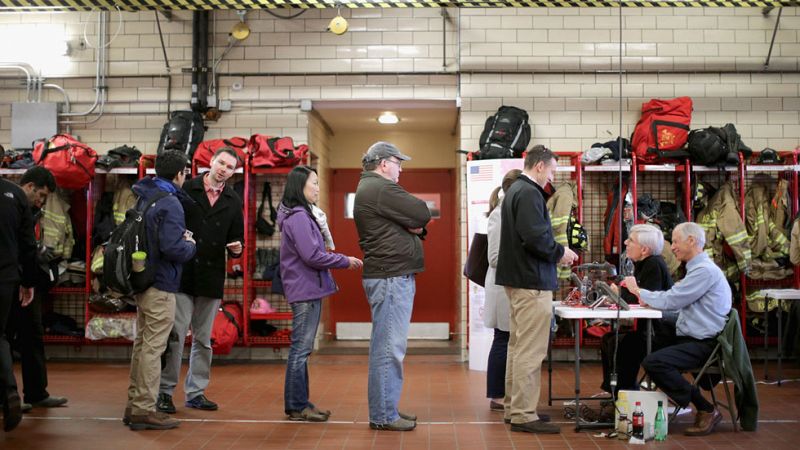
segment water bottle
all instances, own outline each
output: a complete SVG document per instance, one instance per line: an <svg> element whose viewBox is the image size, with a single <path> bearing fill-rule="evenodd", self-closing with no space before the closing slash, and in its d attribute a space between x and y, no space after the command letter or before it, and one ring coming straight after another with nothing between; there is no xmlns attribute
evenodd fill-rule
<svg viewBox="0 0 800 450"><path fill-rule="evenodd" d="M663 402L658 400L658 406L654 422L655 434L655 441L665 441L667 434L667 425L665 412L663 408Z"/></svg>
<svg viewBox="0 0 800 450"><path fill-rule="evenodd" d="M633 276L634 274L634 261L626 256L624 261L622 270L624 276Z"/></svg>
<svg viewBox="0 0 800 450"><path fill-rule="evenodd" d="M632 417L632 438L636 438L644 441L644 414L642 409L641 402L635 402L635 408Z"/></svg>
<svg viewBox="0 0 800 450"><path fill-rule="evenodd" d="M585 275L581 283L580 288L581 300L582 302L586 302L587 294L591 287L591 279L590 281L588 275Z"/></svg>

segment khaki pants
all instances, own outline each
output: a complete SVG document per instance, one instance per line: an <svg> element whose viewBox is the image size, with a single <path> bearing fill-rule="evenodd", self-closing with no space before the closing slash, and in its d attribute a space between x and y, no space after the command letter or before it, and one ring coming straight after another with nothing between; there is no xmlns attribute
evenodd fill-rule
<svg viewBox="0 0 800 450"><path fill-rule="evenodd" d="M513 288L505 287L509 299L511 314L506 372L505 417L510 419L512 423L520 424L538 420L537 409L541 387L541 367L547 352L550 326L552 317L552 291L545 291Z"/></svg>
<svg viewBox="0 0 800 450"><path fill-rule="evenodd" d="M161 355L165 350L169 334L173 326L176 301L175 294L162 291L152 287L136 295L137 313L137 335L134 343L131 364L127 406L131 408L131 415L144 415L155 410L156 397L158 392L161 372Z"/></svg>

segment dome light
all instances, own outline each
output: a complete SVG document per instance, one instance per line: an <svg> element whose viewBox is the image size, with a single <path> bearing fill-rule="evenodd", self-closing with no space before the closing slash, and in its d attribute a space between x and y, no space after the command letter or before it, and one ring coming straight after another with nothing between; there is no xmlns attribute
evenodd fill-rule
<svg viewBox="0 0 800 450"><path fill-rule="evenodd" d="M400 120L398 116L392 112L383 112L377 119L379 123L384 124L397 124Z"/></svg>

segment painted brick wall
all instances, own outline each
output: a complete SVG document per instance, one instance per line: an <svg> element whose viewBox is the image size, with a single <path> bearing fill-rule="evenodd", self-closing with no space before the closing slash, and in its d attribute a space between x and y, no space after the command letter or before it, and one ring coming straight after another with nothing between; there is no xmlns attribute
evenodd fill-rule
<svg viewBox="0 0 800 450"><path fill-rule="evenodd" d="M351 29L340 37L324 32L334 10L310 10L293 20L280 20L261 10L247 13L252 35L231 50L218 66L219 73L250 73L264 76L229 76L219 78L219 97L233 101L233 110L209 126L208 138L261 133L290 135L300 142L309 141L309 119L299 109L299 99L461 99L461 149L474 150L485 118L503 103L527 108L533 125L533 144L541 143L557 150L581 150L595 142L630 135L644 100L689 95L695 100L694 128L735 122L745 142L753 148L792 149L800 142L800 74L800 19L797 8L784 8L769 67L784 73L758 74L766 59L776 14L764 17L759 9L665 8L619 9L556 8L552 9L450 9L445 27L438 9L362 9L342 11ZM74 125L74 132L100 151L122 144L132 144L152 154L166 114L167 77L154 12L111 14L110 25L108 100L105 116L89 126ZM39 58L23 44L3 47L0 59L25 60L42 70L45 77L67 89L75 111L83 111L94 101L94 53L77 45L84 33L92 40L97 13L36 14L0 13L0 38L9 43L34 31L51 43L65 36L73 48L69 57L52 54ZM182 71L191 65L191 14L178 11L171 22L161 21L172 78L172 109L188 105L190 76ZM25 100L18 80L0 79L0 143L10 142L10 102ZM232 11L214 14L214 58L218 57L228 43L228 32L239 18ZM614 73L621 62L624 69L647 72L620 77ZM49 89L44 92L45 100L62 101L61 94ZM435 74L443 70L461 71L463 75ZM466 317L466 299L462 298L462 317ZM462 222L460 239L465 240L466 226Z"/></svg>

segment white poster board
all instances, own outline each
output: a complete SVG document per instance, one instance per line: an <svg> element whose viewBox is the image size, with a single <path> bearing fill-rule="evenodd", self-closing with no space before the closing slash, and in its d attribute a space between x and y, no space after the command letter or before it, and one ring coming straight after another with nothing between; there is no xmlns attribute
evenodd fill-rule
<svg viewBox="0 0 800 450"><path fill-rule="evenodd" d="M472 242L474 232L486 233L487 216L490 193L501 183L503 176L511 169L522 169L523 159L497 159L493 160L467 162L467 245ZM483 315L484 303L484 288L468 280L469 322L469 370L486 371L489 352L493 338L494 330L484 326Z"/></svg>

